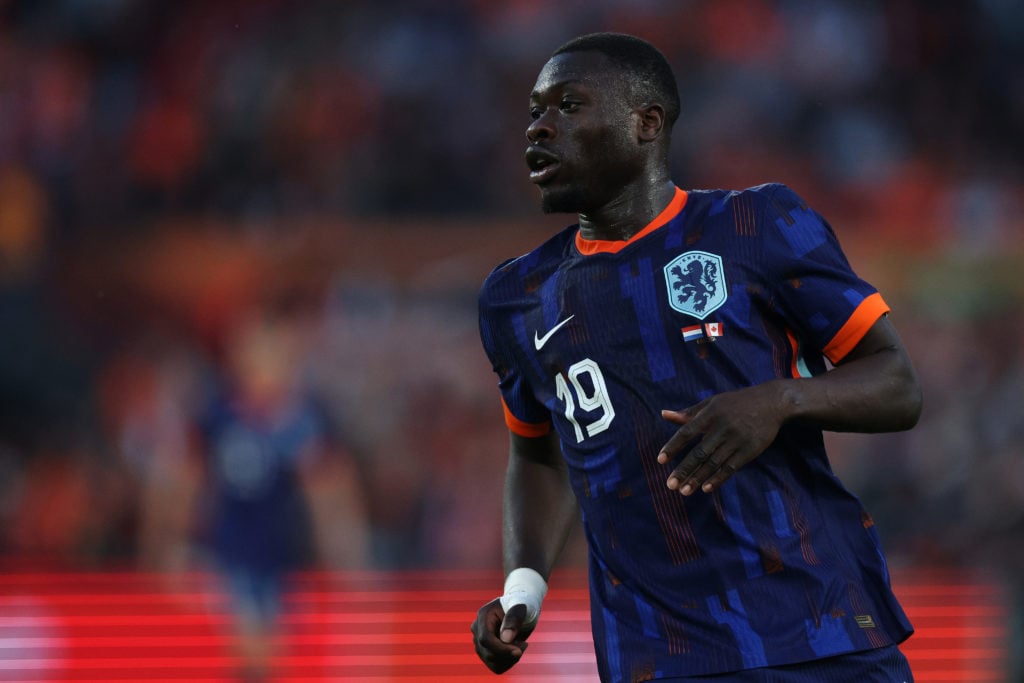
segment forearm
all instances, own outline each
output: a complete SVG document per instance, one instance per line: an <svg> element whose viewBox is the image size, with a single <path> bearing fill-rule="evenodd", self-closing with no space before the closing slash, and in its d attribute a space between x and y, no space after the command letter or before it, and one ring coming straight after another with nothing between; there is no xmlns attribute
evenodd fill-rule
<svg viewBox="0 0 1024 683"><path fill-rule="evenodd" d="M739 469L758 456L776 439L780 428L787 423L798 421L808 422L823 430L871 432L896 431L912 428L921 413L921 394L916 372L895 330L883 315L833 370L811 378L778 379L716 395L681 411L668 409L662 411L662 417L681 426L662 448L657 457L659 464L667 464L680 454L683 458L667 478L667 486L688 496L698 490L709 492L717 489Z"/></svg>
<svg viewBox="0 0 1024 683"><path fill-rule="evenodd" d="M779 381L777 387L780 402L786 415L785 421L798 420L810 421L823 429L832 431L877 432L899 431L914 427L921 412L921 392L916 374L910 361L902 347L884 345L865 352L824 374L811 378Z"/></svg>
<svg viewBox="0 0 1024 683"><path fill-rule="evenodd" d="M577 505L554 435L540 439L514 438L506 479L504 497L503 554L505 573L519 567L530 567L547 579L578 519Z"/></svg>

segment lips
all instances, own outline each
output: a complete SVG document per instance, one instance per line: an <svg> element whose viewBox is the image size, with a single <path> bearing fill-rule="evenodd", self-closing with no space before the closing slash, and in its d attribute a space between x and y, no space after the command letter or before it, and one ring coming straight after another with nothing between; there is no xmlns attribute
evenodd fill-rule
<svg viewBox="0 0 1024 683"><path fill-rule="evenodd" d="M548 182L557 174L560 164L559 158L549 151L541 147L535 146L529 146L526 152L525 159L530 172L530 181L536 184L542 184Z"/></svg>

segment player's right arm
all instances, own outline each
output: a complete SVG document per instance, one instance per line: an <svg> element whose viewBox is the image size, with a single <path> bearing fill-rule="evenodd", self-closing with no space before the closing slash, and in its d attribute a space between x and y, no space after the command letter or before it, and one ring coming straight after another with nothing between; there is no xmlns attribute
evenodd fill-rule
<svg viewBox="0 0 1024 683"><path fill-rule="evenodd" d="M510 450L504 492L503 559L506 576L519 569L533 570L546 582L555 563L577 519L577 507L557 438L553 431L543 436L529 437L510 432ZM527 646L526 640L536 625L536 617L528 619L527 604L514 604L505 612L499 597L480 608L472 628L476 652L487 667L496 673L502 673L518 662Z"/></svg>

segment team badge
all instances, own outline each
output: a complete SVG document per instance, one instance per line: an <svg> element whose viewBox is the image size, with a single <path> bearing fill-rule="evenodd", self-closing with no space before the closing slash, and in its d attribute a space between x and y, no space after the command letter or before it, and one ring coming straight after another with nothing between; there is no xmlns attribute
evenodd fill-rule
<svg viewBox="0 0 1024 683"><path fill-rule="evenodd" d="M673 309L702 320L708 315L722 306L727 298L727 292L722 259L717 255L701 251L689 251L679 256L667 264L664 269L668 291L669 302Z"/></svg>

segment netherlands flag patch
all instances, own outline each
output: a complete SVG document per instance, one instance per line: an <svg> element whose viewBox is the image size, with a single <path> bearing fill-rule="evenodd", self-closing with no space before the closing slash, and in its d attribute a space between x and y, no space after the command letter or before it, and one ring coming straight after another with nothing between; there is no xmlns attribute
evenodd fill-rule
<svg viewBox="0 0 1024 683"><path fill-rule="evenodd" d="M693 326L681 328L684 341L694 341L702 338L704 334L702 325L695 325Z"/></svg>

